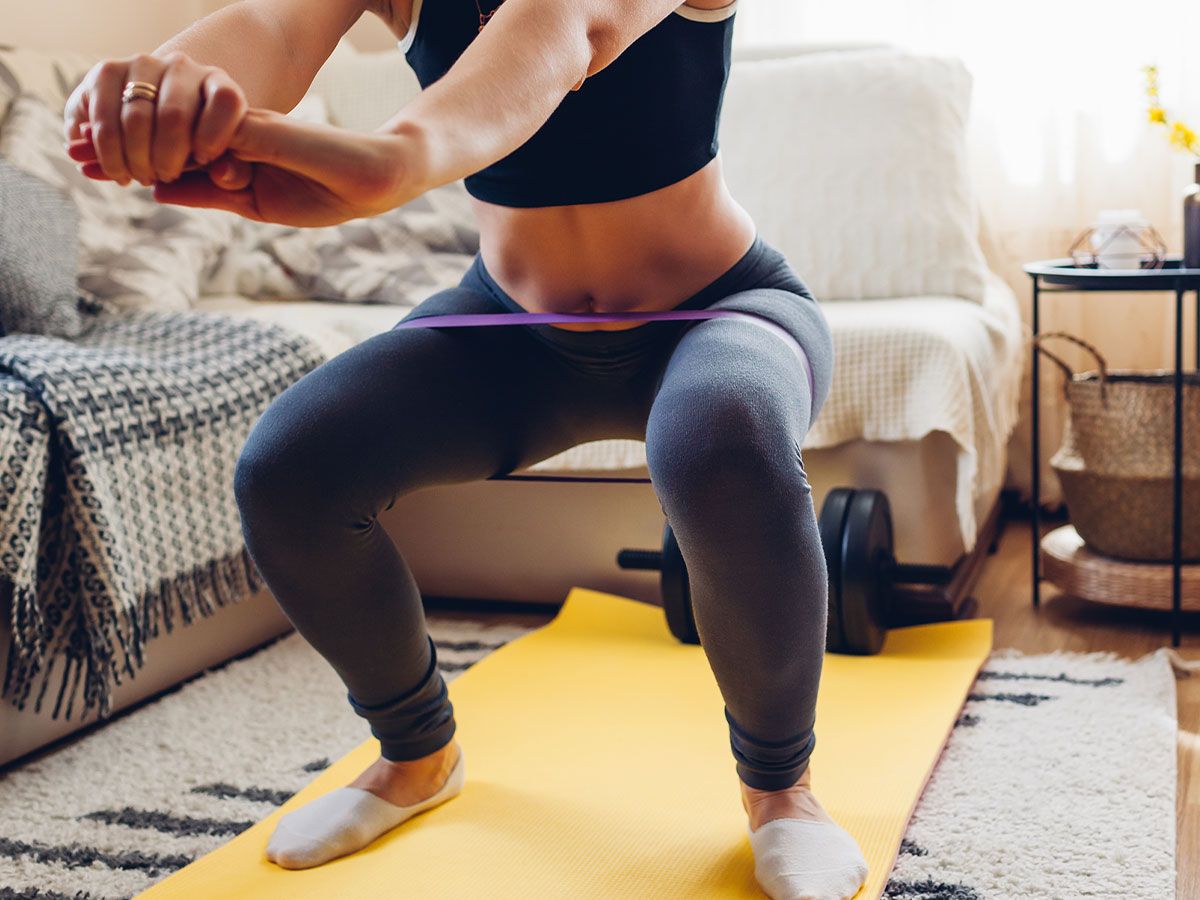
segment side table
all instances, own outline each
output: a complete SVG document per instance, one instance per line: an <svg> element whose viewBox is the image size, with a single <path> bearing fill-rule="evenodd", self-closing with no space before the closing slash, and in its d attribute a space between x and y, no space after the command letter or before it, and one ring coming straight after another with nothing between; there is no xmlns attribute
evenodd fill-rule
<svg viewBox="0 0 1200 900"><path fill-rule="evenodd" d="M1174 364L1174 421L1172 567L1172 644L1177 648L1181 642L1182 460L1183 456L1183 313L1185 297L1190 291L1196 294L1196 343L1194 347L1194 364L1200 370L1200 269L1184 268L1180 257L1167 257L1160 268L1119 270L1077 265L1070 259L1057 259L1026 264L1023 270L1032 278L1032 331L1036 338L1040 327L1040 300L1042 294L1085 292L1134 292L1167 291L1175 293ZM1035 608L1039 607L1041 572L1039 382L1040 355L1034 352L1032 362L1032 436L1031 459L1032 493L1032 601Z"/></svg>

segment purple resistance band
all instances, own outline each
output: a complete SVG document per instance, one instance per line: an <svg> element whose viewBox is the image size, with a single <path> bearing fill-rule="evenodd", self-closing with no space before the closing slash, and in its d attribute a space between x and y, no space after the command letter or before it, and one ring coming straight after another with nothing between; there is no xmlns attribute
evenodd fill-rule
<svg viewBox="0 0 1200 900"><path fill-rule="evenodd" d="M740 318L770 330L785 341L801 362L810 388L810 398L815 396L814 381L809 361L801 346L790 333L773 321L757 314L733 310L700 309L696 310L675 310L652 312L563 314L555 313L532 313L460 314L421 317L402 321L393 328L479 327L529 325L562 323L695 320L726 318Z"/></svg>

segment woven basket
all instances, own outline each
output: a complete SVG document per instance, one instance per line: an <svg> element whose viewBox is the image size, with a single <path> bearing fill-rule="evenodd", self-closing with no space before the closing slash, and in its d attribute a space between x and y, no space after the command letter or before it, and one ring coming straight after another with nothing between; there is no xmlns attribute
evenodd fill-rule
<svg viewBox="0 0 1200 900"><path fill-rule="evenodd" d="M1110 371L1100 353L1089 344L1067 333L1052 332L1036 336L1033 346L1065 371L1064 389L1069 413L1062 444L1050 462L1062 485L1071 520L1088 548L1102 555L1138 561L1168 562L1172 555L1172 493L1174 433L1174 372L1169 370L1137 371ZM1183 373L1183 442L1182 557L1189 562L1200 561L1200 372ZM1060 337L1084 347L1095 357L1099 371L1077 374L1061 359L1040 345L1044 339Z"/></svg>
<svg viewBox="0 0 1200 900"><path fill-rule="evenodd" d="M1041 541L1044 577L1065 593L1094 602L1136 608L1171 610L1173 605L1173 569L1170 563L1152 563L1121 560L1098 554L1084 544L1074 527L1067 525L1049 531ZM1200 566L1184 566L1181 570L1181 609L1200 613Z"/></svg>

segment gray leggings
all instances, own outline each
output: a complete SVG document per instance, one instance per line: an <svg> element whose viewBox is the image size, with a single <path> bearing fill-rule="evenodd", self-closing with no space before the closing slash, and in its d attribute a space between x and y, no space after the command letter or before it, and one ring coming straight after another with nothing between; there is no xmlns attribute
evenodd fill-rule
<svg viewBox="0 0 1200 900"><path fill-rule="evenodd" d="M781 253L759 236L740 261L676 309L737 309L771 319L794 337L810 361L812 390L799 357L784 338L743 318L649 322L620 331L573 331L540 324L495 328L393 329L366 340L311 371L280 394L256 422L237 464L235 489L249 553L288 618L343 679L351 707L368 721L387 760L417 759L446 745L456 731L453 711L427 629L418 584L377 517L403 494L423 487L479 480L523 468L583 442L608 438L645 439L650 478L688 567L697 630L725 703L736 772L747 785L768 791L790 786L803 774L814 744L814 711L826 635L827 575L800 446L828 393L833 365L832 337L818 305ZM405 317L523 310L495 284L478 255L458 286L432 294Z"/></svg>

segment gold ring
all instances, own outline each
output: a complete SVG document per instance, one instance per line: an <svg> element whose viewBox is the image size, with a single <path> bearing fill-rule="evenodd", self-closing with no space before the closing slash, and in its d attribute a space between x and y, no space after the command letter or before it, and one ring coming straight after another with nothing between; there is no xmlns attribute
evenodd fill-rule
<svg viewBox="0 0 1200 900"><path fill-rule="evenodd" d="M159 90L157 85L144 82L130 81L125 84L122 96L122 101L127 102L133 99L147 99L152 101L156 99Z"/></svg>

